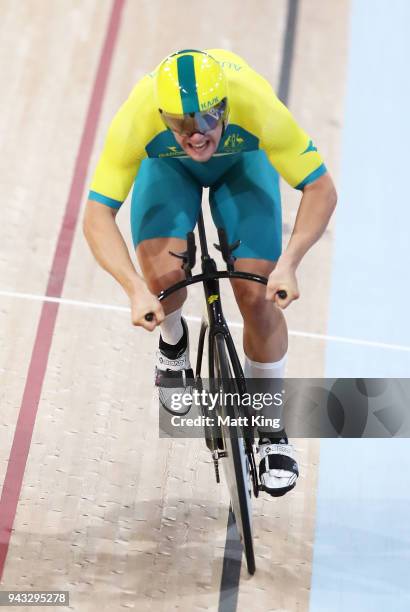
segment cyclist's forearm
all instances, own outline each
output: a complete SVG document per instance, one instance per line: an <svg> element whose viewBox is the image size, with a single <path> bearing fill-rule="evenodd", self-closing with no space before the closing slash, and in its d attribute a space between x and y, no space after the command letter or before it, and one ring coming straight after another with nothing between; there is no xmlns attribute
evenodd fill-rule
<svg viewBox="0 0 410 612"><path fill-rule="evenodd" d="M305 187L303 195L298 211L292 234L287 247L279 260L296 268L308 250L317 242L324 232L328 224L337 202L337 195L332 181L329 175L325 175L313 183Z"/></svg>
<svg viewBox="0 0 410 612"><path fill-rule="evenodd" d="M110 209L92 202L88 202L85 213L83 226L84 234L92 252L100 266L113 276L121 285L128 295L135 293L144 281L137 273L130 257L128 249L115 221L115 213Z"/></svg>

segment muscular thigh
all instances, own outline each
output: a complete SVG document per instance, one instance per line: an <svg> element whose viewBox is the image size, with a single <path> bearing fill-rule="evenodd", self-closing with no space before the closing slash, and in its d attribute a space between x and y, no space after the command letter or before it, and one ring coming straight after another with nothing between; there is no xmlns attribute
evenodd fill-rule
<svg viewBox="0 0 410 612"><path fill-rule="evenodd" d="M158 238L174 238L185 239L187 232L191 231L195 226L201 204L202 192L202 187L181 163L176 159L168 159L148 158L142 162L134 185L131 204L131 227L134 247L138 246L142 241Z"/></svg>
<svg viewBox="0 0 410 612"><path fill-rule="evenodd" d="M150 158L143 161L137 176L133 191L131 207L131 227L133 240L142 274L151 292L157 294L185 277L181 269L181 260L171 256L168 251L180 252L186 250L186 234L194 228L201 204L202 188L182 165L178 160ZM170 312L181 305L186 296L186 289L172 296L164 302L165 311Z"/></svg>
<svg viewBox="0 0 410 612"><path fill-rule="evenodd" d="M271 164L263 151L255 151L242 154L238 162L228 170L218 182L210 188L210 201L213 218L216 227L225 227L230 243L240 239L241 243L235 254L238 258L244 259L267 260L271 262L276 262L281 253L282 243L282 230L281 205L278 174Z"/></svg>
<svg viewBox="0 0 410 612"><path fill-rule="evenodd" d="M155 238L142 241L136 246L136 252L142 274L149 289L153 294L157 295L163 290L185 278L184 273L181 268L181 260L170 255L169 251L178 252L183 252L186 248L186 239L172 238ZM180 307L185 300L187 293L186 288L173 294L162 303L167 314Z"/></svg>

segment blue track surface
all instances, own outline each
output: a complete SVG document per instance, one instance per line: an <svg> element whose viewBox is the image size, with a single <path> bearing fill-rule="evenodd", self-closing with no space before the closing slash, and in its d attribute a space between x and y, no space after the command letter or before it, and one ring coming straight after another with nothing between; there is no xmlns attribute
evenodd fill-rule
<svg viewBox="0 0 410 612"><path fill-rule="evenodd" d="M352 0L350 52L338 206L328 334L410 346L410 285L409 278L410 248L409 244L410 208L407 186L409 171L410 127L410 80L408 71L410 6L409 0ZM403 612L410 610L410 440L385 440L323 440L321 446L317 515L310 612L384 612L388 610ZM328 345L325 375L329 377L410 377L410 352L390 350L332 342Z"/></svg>

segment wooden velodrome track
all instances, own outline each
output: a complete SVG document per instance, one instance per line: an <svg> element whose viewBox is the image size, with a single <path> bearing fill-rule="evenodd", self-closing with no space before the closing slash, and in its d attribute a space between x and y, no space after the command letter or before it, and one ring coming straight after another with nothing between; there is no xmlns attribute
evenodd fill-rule
<svg viewBox="0 0 410 612"><path fill-rule="evenodd" d="M201 440L158 440L157 412L152 388L153 352L158 338L130 325L126 298L111 278L98 268L83 239L77 206L85 202L87 185L102 144L107 125L137 79L156 65L168 53L179 48L229 47L243 57L286 94L286 74L290 74L288 104L299 122L312 135L336 181L343 105L349 1L300 0L293 44L288 9L297 5L286 0L227 2L75 0L1 0L2 34L0 45L2 96L0 121L2 138L1 185L3 196L1 234L1 342L0 483L4 483L0 521L0 573L2 590L70 590L72 609L82 611L133 609L144 611L199 610L306 611L309 604L318 455L317 441L295 441L302 473L295 492L276 501L262 496L255 502L257 573L251 580L242 564L240 585L220 591L227 527L227 497L224 487L216 485L208 451ZM299 268L301 299L286 312L290 329L313 334L326 333L332 238L332 226ZM287 376L323 376L324 341L302 335L291 335ZM287 237L294 221L299 195L283 185L284 232ZM202 310L202 292L192 289L185 311L189 319ZM241 322L227 284L223 308L231 321ZM130 244L127 203L118 215L120 224ZM46 294L63 298L59 304L40 300ZM190 324L193 340L199 329L194 318ZM113 306L104 310L84 303ZM240 327L233 331L240 347ZM210 233L215 233L205 212Z"/></svg>

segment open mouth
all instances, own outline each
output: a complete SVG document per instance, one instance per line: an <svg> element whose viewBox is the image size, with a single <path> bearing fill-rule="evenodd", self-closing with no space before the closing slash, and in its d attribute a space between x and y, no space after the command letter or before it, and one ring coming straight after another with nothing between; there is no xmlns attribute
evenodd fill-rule
<svg viewBox="0 0 410 612"><path fill-rule="evenodd" d="M208 140L204 142L198 145L198 144L193 145L195 144L188 143L188 147L192 150L198 152L202 152L207 149L207 148L209 144L209 140Z"/></svg>

